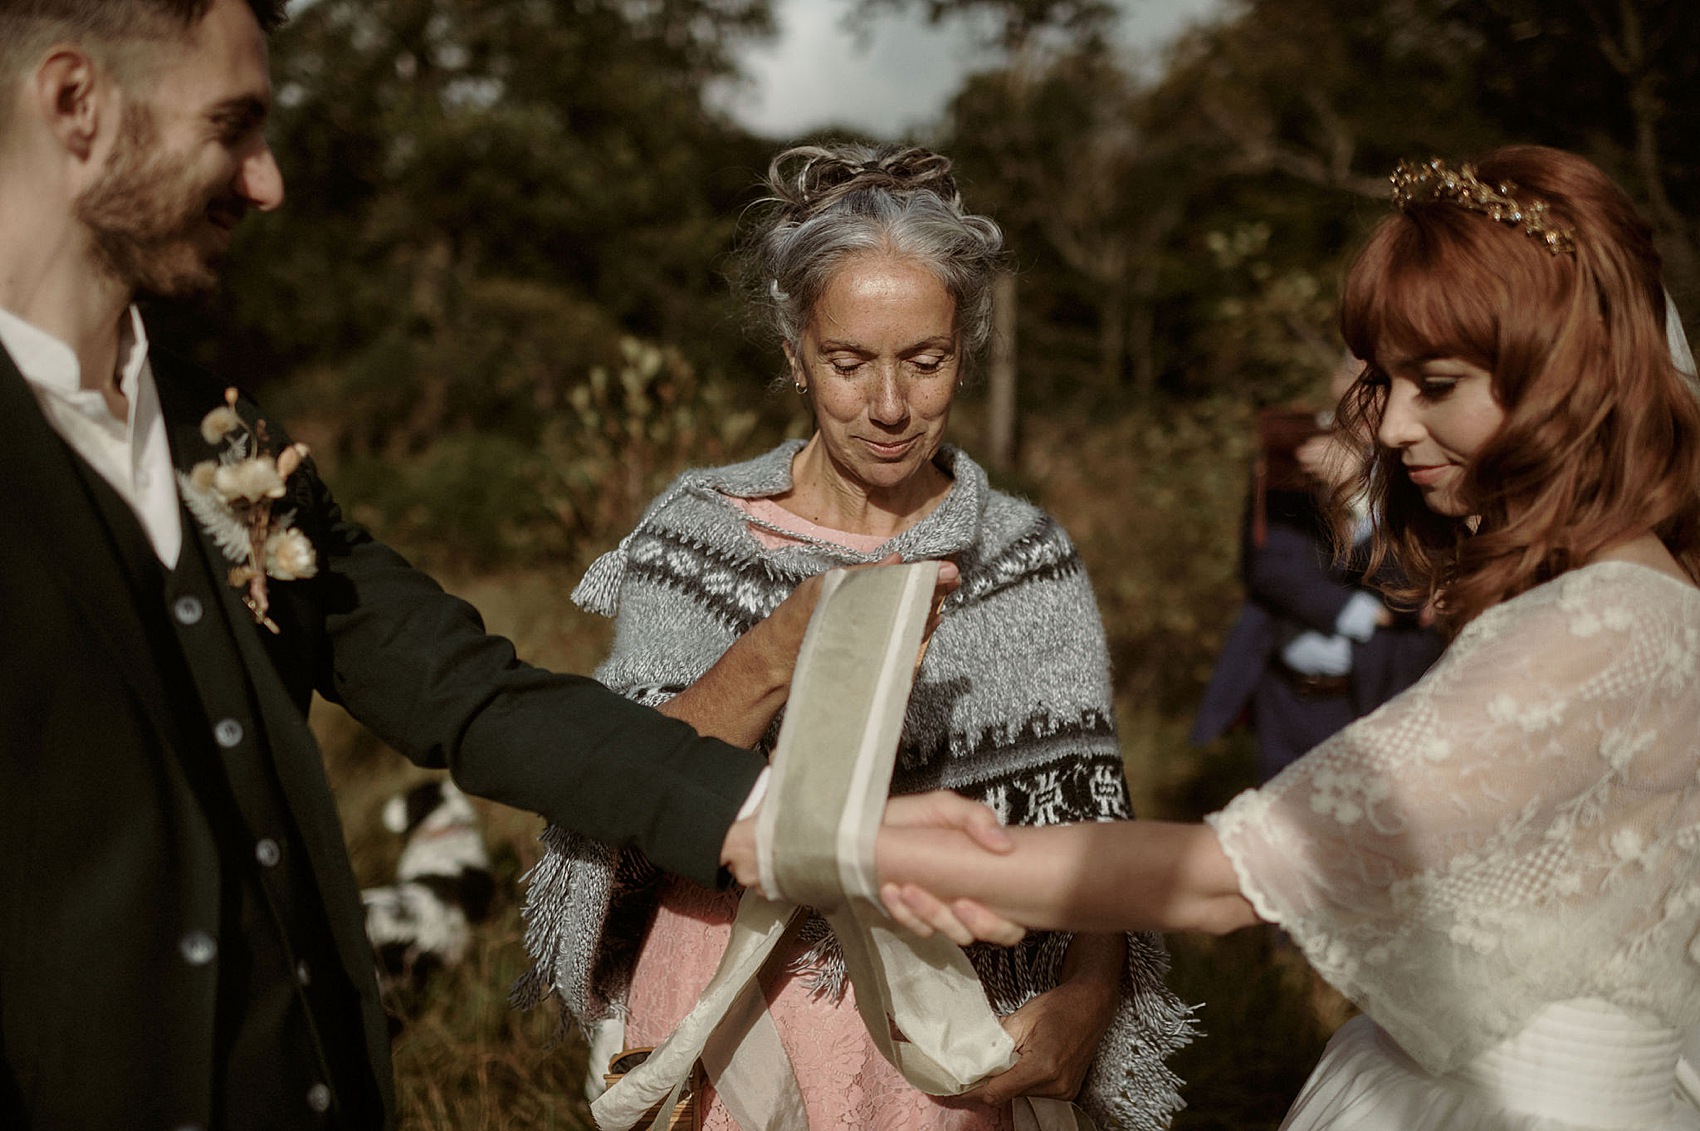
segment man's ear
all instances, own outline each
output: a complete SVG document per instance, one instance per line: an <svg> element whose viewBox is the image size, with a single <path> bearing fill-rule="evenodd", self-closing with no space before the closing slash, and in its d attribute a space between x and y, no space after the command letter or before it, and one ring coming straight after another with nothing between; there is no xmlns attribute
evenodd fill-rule
<svg viewBox="0 0 1700 1131"><path fill-rule="evenodd" d="M68 152L81 160L88 160L92 155L102 124L103 115L111 113L111 78L86 51L74 45L59 45L47 54L36 69L29 89L35 111Z"/></svg>

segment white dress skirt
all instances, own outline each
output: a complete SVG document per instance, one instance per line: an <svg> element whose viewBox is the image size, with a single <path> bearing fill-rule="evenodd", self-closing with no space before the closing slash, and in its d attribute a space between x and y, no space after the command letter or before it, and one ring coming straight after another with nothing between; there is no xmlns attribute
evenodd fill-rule
<svg viewBox="0 0 1700 1131"><path fill-rule="evenodd" d="M1674 1131L1700 1131L1700 1110L1696 1110L1691 1066L1682 1059L1684 1033L1599 1000L1583 999L1547 1005L1522 1032L1449 1073L1435 1075L1422 1068L1367 1016L1356 1017L1338 1030L1282 1125L1282 1131Z"/></svg>

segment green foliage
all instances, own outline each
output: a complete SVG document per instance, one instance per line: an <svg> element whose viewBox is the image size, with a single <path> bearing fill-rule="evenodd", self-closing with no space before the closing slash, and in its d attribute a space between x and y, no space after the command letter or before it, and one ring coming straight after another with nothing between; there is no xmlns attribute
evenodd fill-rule
<svg viewBox="0 0 1700 1131"><path fill-rule="evenodd" d="M556 1041L558 1026L547 1009L519 1013L509 1006L505 990L523 971L525 959L517 907L506 905L481 929L465 963L430 983L393 1046L402 1131L590 1131L594 1126L582 1096L586 1049L576 1033ZM518 876L503 869L497 881L513 891Z"/></svg>
<svg viewBox="0 0 1700 1131"><path fill-rule="evenodd" d="M1188 1105L1171 1123L1172 1131L1274 1131L1320 1056L1329 1034L1353 1012L1341 997L1313 974L1301 955L1272 928L1256 927L1225 938L1172 937L1169 942L1173 966L1169 982L1181 999L1199 1004L1197 1017L1206 1036L1176 1056L1172 1066L1186 1082L1182 1093Z"/></svg>
<svg viewBox="0 0 1700 1131"><path fill-rule="evenodd" d="M534 374L519 360L486 372L475 366L438 373L427 383L428 395L388 432L392 438L421 437L412 451L371 450L343 440L336 446L355 451L334 467L334 477L348 498L361 500L355 514L428 566L467 569L555 563L582 566L630 529L646 503L682 468L726 462L749 447L762 421L757 411L739 406L723 380L701 378L678 351L624 339L617 364L594 366L574 380L540 357ZM434 419L428 428L414 425L420 416L437 417L450 403L458 406L452 427ZM462 371L473 384L459 397L442 391Z"/></svg>
<svg viewBox="0 0 1700 1131"><path fill-rule="evenodd" d="M1117 14L1116 5L1110 0L856 0L855 15L864 22L881 12L918 8L934 23L953 18L986 17L997 30L997 41L1007 48L1019 51L1038 37L1053 33L1080 44L1100 44Z"/></svg>
<svg viewBox="0 0 1700 1131"><path fill-rule="evenodd" d="M1337 303L1333 280L1297 264L1277 265L1271 255L1272 225L1255 220L1226 231L1206 231L1203 243L1223 281L1211 320L1217 329L1212 338L1216 364L1226 371L1262 377L1251 382L1256 400L1266 402L1295 400L1314 394L1317 374L1326 373L1337 363L1342 347L1330 329Z"/></svg>
<svg viewBox="0 0 1700 1131"><path fill-rule="evenodd" d="M1228 392L1260 402L1279 400L1319 379L1337 349L1332 314L1345 261L1370 225L1386 213L1387 173L1401 156L1467 156L1512 140L1579 148L1621 178L1657 225L1671 289L1686 307L1700 300L1700 131L1700 26L1675 0L1455 3L1445 0L1240 0L1225 19L1198 28L1175 45L1153 81L1096 47L1022 51L1003 68L973 77L957 97L945 149L960 159L973 203L1004 222L1021 272L1019 353L1024 404L1045 411L1060 402L1093 410L1141 402L1160 392L1193 399Z"/></svg>
<svg viewBox="0 0 1700 1131"><path fill-rule="evenodd" d="M1167 403L1148 411L1065 421L1030 420L1023 448L1022 487L1061 521L1078 546L1092 579L1109 642L1118 696L1132 705L1160 704L1162 717L1186 719L1214 663L1221 639L1237 608L1239 530L1251 463L1252 412L1246 403L1226 397L1208 401Z"/></svg>
<svg viewBox="0 0 1700 1131"><path fill-rule="evenodd" d="M479 331L493 298L531 288L565 316L571 328L533 346L570 371L609 359L623 333L668 341L705 369L736 372L756 366L716 272L768 146L706 109L704 91L732 73L732 51L772 32L770 0L579 0L316 0L275 36L272 57L277 102L270 131L291 195L283 211L247 223L231 276L230 320L242 332L189 343L208 361L253 383L312 368L328 395L389 385L396 400L414 401L414 373L429 377L431 350ZM510 348L528 348L514 333L540 323L500 326ZM183 320L182 335L199 340L209 324Z"/></svg>
<svg viewBox="0 0 1700 1131"><path fill-rule="evenodd" d="M684 467L725 463L748 449L760 419L755 411L735 409L721 384L701 382L677 352L627 340L619 370L593 369L585 383L571 390L571 416L556 417L544 431L540 448L542 466L541 492L546 505L576 540L591 546L604 546L633 526L643 507Z"/></svg>

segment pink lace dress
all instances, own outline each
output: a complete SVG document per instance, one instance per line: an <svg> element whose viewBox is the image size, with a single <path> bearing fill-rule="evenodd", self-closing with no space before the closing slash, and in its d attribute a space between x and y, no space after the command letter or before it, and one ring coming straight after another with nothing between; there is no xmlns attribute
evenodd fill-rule
<svg viewBox="0 0 1700 1131"><path fill-rule="evenodd" d="M881 1056L868 1037L849 987L841 1000L811 995L809 976L784 973L807 947L794 940L773 968L780 971L765 987L769 1008L793 1066L812 1128L851 1128L872 1131L1011 1131L1013 1122L1008 1104L993 1109L975 1100L934 1098L913 1087ZM737 894L714 891L671 877L663 885L656 913L633 970L628 997L627 1046L659 1045L689 1011L712 976L728 940L737 905ZM832 542L866 554L886 540L821 527L792 514L769 499L729 499L752 517L751 533L768 548L799 542ZM711 1131L733 1131L737 1125L708 1087L703 1125Z"/></svg>

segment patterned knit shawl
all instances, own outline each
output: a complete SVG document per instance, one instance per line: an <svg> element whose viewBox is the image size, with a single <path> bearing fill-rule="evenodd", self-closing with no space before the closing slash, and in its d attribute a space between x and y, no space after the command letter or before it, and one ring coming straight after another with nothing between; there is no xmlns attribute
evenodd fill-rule
<svg viewBox="0 0 1700 1131"><path fill-rule="evenodd" d="M1008 824L1040 825L1132 816L1112 711L1108 661L1100 618L1078 553L1058 523L1031 505L989 488L983 471L960 451L946 445L935 459L955 483L933 512L868 555L825 543L765 549L750 533L751 518L726 499L771 497L791 488L791 461L803 442L794 440L748 463L684 473L660 496L626 540L595 562L573 596L584 609L617 617L615 644L595 676L633 699L661 704L697 680L740 635L762 620L805 578L828 569L900 554L906 561L950 557L961 569L961 586L947 601L911 694L892 792L948 788L991 805ZM652 870L635 854L622 855L557 827L545 832L546 855L529 877L527 946L538 964L515 991L522 1004L554 993L581 1027L619 1011L650 906ZM1168 958L1156 936L1130 935L1118 1015L1104 1039L1081 1099L1102 1128L1161 1128L1182 1104L1164 1058L1192 1037L1191 1015L1162 984ZM1069 935L1037 932L1013 949L977 946L969 952L994 1008L1003 1015L1057 983ZM836 991L841 973L835 942L818 918L812 922L811 974L823 990Z"/></svg>

